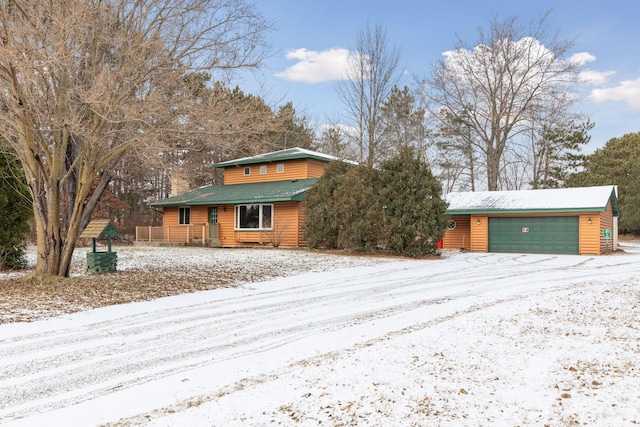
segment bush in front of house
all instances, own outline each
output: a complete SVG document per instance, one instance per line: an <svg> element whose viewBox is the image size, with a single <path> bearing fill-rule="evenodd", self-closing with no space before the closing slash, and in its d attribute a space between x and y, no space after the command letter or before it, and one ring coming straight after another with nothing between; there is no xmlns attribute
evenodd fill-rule
<svg viewBox="0 0 640 427"><path fill-rule="evenodd" d="M364 251L385 250L395 254L415 257L437 253L437 243L444 234L446 221L446 204L441 197L441 186L432 174L428 164L421 159L413 148L405 147L394 157L382 163L378 169L362 166L355 167L338 161L329 165L315 187L306 193L306 238L308 246L315 248L360 250Z"/></svg>

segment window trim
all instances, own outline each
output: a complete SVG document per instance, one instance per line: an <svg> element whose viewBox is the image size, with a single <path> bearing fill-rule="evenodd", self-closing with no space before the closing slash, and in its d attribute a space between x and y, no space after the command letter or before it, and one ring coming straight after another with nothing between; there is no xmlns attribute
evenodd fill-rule
<svg viewBox="0 0 640 427"><path fill-rule="evenodd" d="M245 168L244 166L244 170L243 172L244 176L250 176L251 174L251 168L250 166L246 166Z"/></svg>
<svg viewBox="0 0 640 427"><path fill-rule="evenodd" d="M181 225L191 225L191 215L190 208L189 206L185 206L183 207L179 207L178 212L178 224Z"/></svg>
<svg viewBox="0 0 640 427"><path fill-rule="evenodd" d="M264 175L268 173L268 170L267 165L260 165L260 169L259 171L261 175Z"/></svg>
<svg viewBox="0 0 640 427"><path fill-rule="evenodd" d="M284 163L278 163L276 166L276 172L279 173L284 173L285 167L284 168Z"/></svg>
<svg viewBox="0 0 640 427"><path fill-rule="evenodd" d="M254 203L252 204L241 204L235 205L234 212L234 231L272 231L274 226L274 207L273 203ZM259 227L252 228L246 227L240 227L240 211L241 207L249 207L252 206L258 206L259 208L258 221ZM263 221L264 220L263 213L265 205L266 206L270 207L271 215L271 226L267 228L262 227Z"/></svg>

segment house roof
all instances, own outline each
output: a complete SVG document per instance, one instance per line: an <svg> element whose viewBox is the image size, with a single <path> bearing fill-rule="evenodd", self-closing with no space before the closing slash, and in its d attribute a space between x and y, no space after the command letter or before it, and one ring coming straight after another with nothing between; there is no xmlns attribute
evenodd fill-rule
<svg viewBox="0 0 640 427"><path fill-rule="evenodd" d="M462 214L488 214L501 212L512 213L540 213L591 212L604 212L609 201L611 201L614 216L618 216L619 212L617 200L617 190L614 185L604 186L514 191L468 192L450 193L445 196L445 200L450 204L447 213L451 215Z"/></svg>
<svg viewBox="0 0 640 427"><path fill-rule="evenodd" d="M313 159L328 162L339 160L342 160L337 157L301 148L292 148L283 150L237 159L219 163L214 166L219 167L236 166L250 164L275 162L296 159ZM347 161L350 163L355 163L353 162Z"/></svg>
<svg viewBox="0 0 640 427"><path fill-rule="evenodd" d="M200 187L196 189L149 204L155 207L186 206L234 204L266 203L284 201L301 201L304 197L305 192L316 184L317 178L303 179L267 182L242 184L222 185L212 185Z"/></svg>

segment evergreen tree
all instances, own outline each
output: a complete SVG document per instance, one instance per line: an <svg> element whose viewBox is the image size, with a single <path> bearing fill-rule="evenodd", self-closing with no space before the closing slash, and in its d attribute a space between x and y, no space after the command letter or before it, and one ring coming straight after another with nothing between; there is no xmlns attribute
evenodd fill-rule
<svg viewBox="0 0 640 427"><path fill-rule="evenodd" d="M338 242L342 224L341 216L346 210L343 198L344 188L344 177L351 168L347 163L337 161L331 163L327 166L323 175L316 185L308 191L305 198L306 212L305 239L308 246L314 248L320 248L335 249L339 247Z"/></svg>
<svg viewBox="0 0 640 427"><path fill-rule="evenodd" d="M31 229L28 223L33 214L29 195L22 170L15 156L3 150L0 140L0 212L3 212L0 216L0 270L23 268L27 262L24 257L26 245L25 239Z"/></svg>
<svg viewBox="0 0 640 427"><path fill-rule="evenodd" d="M390 156L398 152L399 148L405 146L415 146L422 153L426 148L426 129L424 120L425 114L425 109L416 107L416 100L406 85L402 90L396 86L391 91L389 98L384 102L381 108L382 122L381 150Z"/></svg>
<svg viewBox="0 0 640 427"><path fill-rule="evenodd" d="M598 149L592 154L586 157L582 172L572 175L567 181L567 187L605 185L618 185L618 204L620 209L619 230L624 233L640 233L640 190L640 147L640 132L627 134L619 138L613 138L608 141L603 148Z"/></svg>
<svg viewBox="0 0 640 427"><path fill-rule="evenodd" d="M341 248L355 250L372 251L376 250L380 242L382 213L378 202L379 186L378 180L379 172L368 166L361 165L348 171L343 178L341 189L340 199L344 201L343 210L339 217L342 222L342 231L339 236L338 243Z"/></svg>
<svg viewBox="0 0 640 427"><path fill-rule="evenodd" d="M382 235L388 249L395 253L414 257L437 253L437 243L444 234L446 226L446 203L441 197L442 187L432 173L428 164L421 159L415 148L409 146L405 146L400 149L398 155L384 162L381 166L379 181L380 190L379 199L384 216Z"/></svg>
<svg viewBox="0 0 640 427"><path fill-rule="evenodd" d="M373 251L382 247L394 253L414 257L435 253L437 244L444 233L446 204L440 197L441 187L430 171L428 164L421 160L414 147L402 147L396 156L382 163L380 171L367 166L351 167L344 163L331 163L316 186L307 193L306 203L307 211L306 232L307 244L311 247L337 248L355 250Z"/></svg>

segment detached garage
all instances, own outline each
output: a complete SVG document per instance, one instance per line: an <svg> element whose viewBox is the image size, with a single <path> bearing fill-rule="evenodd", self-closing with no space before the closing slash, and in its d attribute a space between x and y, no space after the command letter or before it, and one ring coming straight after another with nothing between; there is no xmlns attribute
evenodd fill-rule
<svg viewBox="0 0 640 427"><path fill-rule="evenodd" d="M605 254L617 249L617 221L619 214L617 200L617 190L615 186L514 191L449 193L446 197L449 205L447 212L449 216L448 228L443 239L443 248L467 250L477 252L543 253L556 254Z"/></svg>

